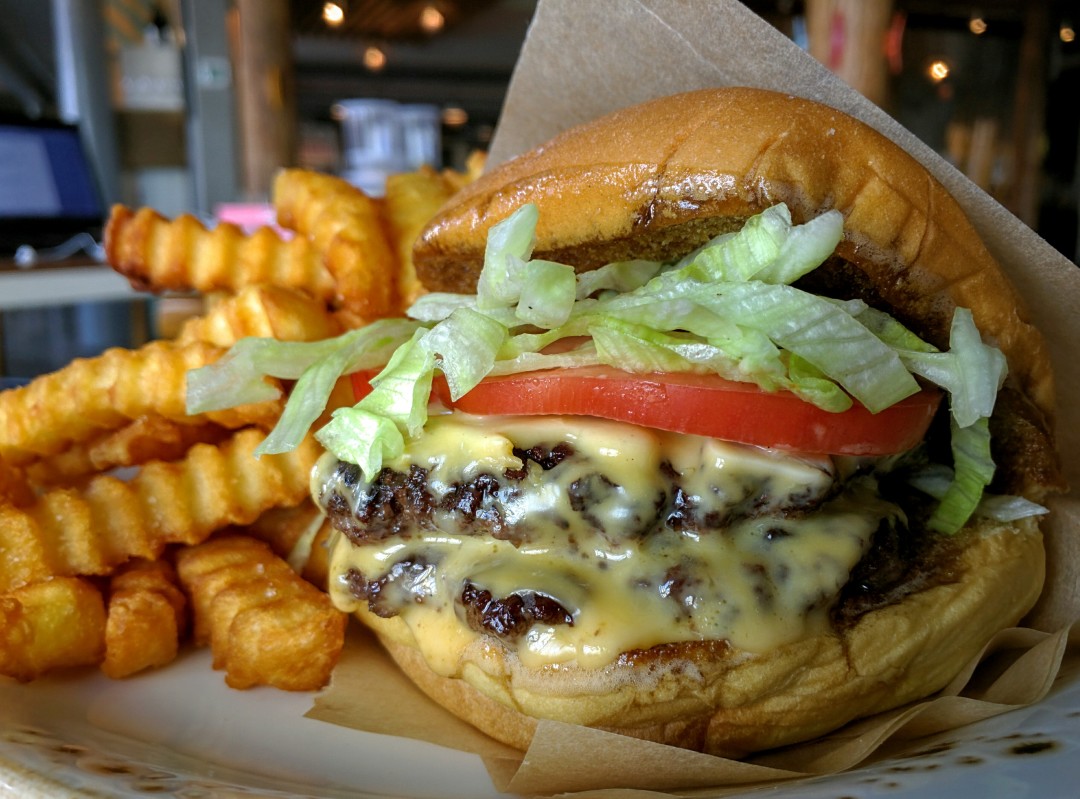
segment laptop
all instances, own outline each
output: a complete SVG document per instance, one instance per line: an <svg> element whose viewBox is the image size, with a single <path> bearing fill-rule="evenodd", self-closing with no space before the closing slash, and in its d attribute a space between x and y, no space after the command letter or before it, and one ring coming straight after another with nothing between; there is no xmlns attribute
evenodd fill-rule
<svg viewBox="0 0 1080 799"><path fill-rule="evenodd" d="M87 233L100 240L106 210L77 126L54 121L28 120L18 117L0 115L0 258L11 257L21 245L28 245L39 251L57 246L82 233Z"/></svg>

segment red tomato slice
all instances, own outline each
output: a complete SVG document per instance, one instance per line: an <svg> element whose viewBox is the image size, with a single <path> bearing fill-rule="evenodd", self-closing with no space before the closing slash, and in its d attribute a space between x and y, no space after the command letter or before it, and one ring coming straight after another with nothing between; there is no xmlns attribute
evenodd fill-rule
<svg viewBox="0 0 1080 799"><path fill-rule="evenodd" d="M671 431L712 437L745 444L808 453L881 456L906 451L922 440L940 402L940 392L926 389L874 415L857 403L845 412L835 413L820 409L789 392L766 392L749 383L729 381L714 375L682 374L635 375L607 367L583 367L571 369L558 369L487 378L463 397L451 402L445 380L437 375L432 394L447 406L468 413L486 415L536 415L559 414L593 416ZM371 390L367 383L373 373L354 375L354 388L358 399Z"/></svg>

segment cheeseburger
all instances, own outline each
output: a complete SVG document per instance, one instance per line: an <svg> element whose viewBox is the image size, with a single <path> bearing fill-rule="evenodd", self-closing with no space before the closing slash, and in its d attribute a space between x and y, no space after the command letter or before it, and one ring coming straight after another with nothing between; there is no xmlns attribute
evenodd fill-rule
<svg viewBox="0 0 1080 799"><path fill-rule="evenodd" d="M415 244L416 271L429 291L402 320L384 320L345 335L331 356L321 351L290 400L312 419L321 408L312 385L352 371L358 402L316 433L328 451L313 474L313 495L335 527L330 590L335 601L370 627L407 675L434 700L501 741L524 749L542 718L577 724L733 757L816 737L855 719L929 695L945 686L998 630L1018 623L1040 595L1044 573L1040 501L1061 486L1052 439L1053 386L1045 347L1009 282L947 191L912 157L864 124L823 105L757 89L718 89L672 96L631 107L573 129L486 174L445 205ZM276 429L266 449L290 445Z"/></svg>

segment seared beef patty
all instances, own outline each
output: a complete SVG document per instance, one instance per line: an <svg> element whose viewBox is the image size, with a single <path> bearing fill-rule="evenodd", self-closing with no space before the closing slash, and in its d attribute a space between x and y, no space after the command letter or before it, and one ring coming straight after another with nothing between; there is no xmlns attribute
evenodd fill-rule
<svg viewBox="0 0 1080 799"><path fill-rule="evenodd" d="M727 483L723 491L679 470L670 461L661 462L653 496L632 496L601 470L585 468L570 442L561 441L512 450L520 464L496 474L486 471L449 484L433 480L429 471L414 464L405 471L384 468L370 484L363 481L358 467L340 462L327 485L323 503L336 528L358 547L439 532L451 535L488 537L526 548L541 525L565 530L567 557L586 557L577 538L584 531L610 542L614 548L626 538L726 535L731 525L741 520L764 518L764 542L779 542L793 533L784 521L808 516L845 490L845 481L860 472L853 468L811 484L781 484L762 474L739 480L737 492ZM915 508L914 516L893 515L883 519L838 597L820 595L808 601L828 604L833 625L854 624L864 613L950 577L952 541L921 532L917 497L903 496L904 507ZM471 629L514 643L534 625L574 625L574 613L553 597L524 587L504 594L466 578L454 599L460 616ZM423 603L434 591L439 563L411 554L389 565L383 573L367 575L351 568L344 577L350 592L376 614L388 618L410 603ZM639 588L672 602L691 623L702 578L700 571L675 562L664 574ZM768 607L775 584L786 572L748 563L742 571L762 607ZM533 495L560 483L565 496L556 513L550 507L527 515L520 509L537 507ZM562 470L575 470L562 480Z"/></svg>

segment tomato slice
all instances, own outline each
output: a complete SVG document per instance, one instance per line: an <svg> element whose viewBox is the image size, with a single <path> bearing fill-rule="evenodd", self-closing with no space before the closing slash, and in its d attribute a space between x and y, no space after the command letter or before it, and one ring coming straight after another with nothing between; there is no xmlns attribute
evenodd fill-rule
<svg viewBox="0 0 1080 799"><path fill-rule="evenodd" d="M488 378L456 401L451 401L445 381L437 375L432 392L444 405L467 413L485 415L584 415L616 420L664 430L713 437L734 442L807 453L882 456L911 449L922 440L940 402L940 392L928 388L874 415L858 403L841 413L827 412L786 391L766 392L749 383L735 382L713 375L685 374L633 374L606 367L584 367L539 371ZM358 399L370 390L367 382L373 373L354 375L354 389Z"/></svg>

